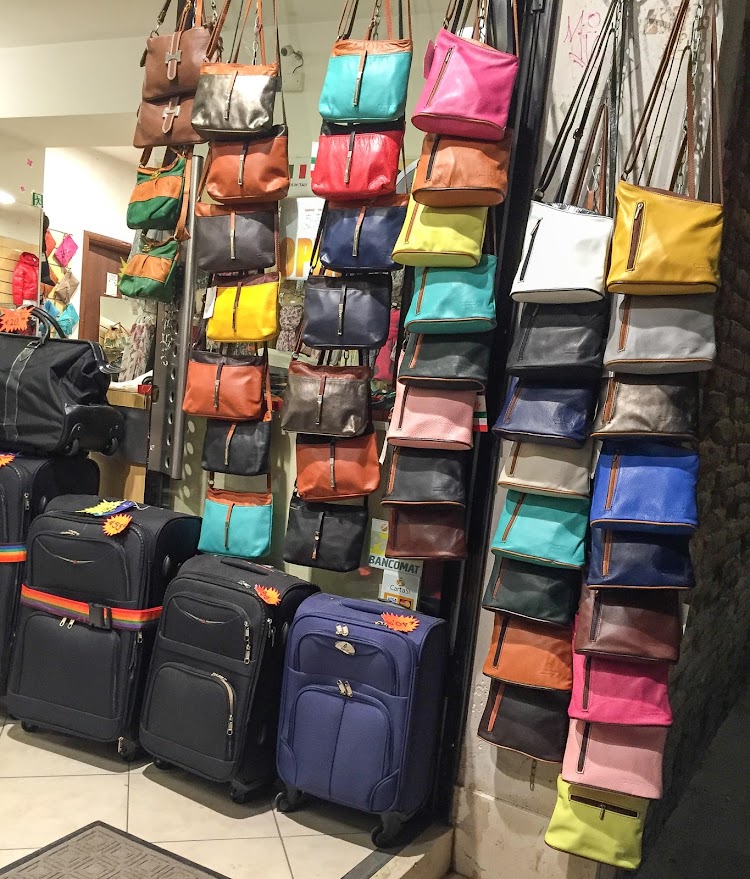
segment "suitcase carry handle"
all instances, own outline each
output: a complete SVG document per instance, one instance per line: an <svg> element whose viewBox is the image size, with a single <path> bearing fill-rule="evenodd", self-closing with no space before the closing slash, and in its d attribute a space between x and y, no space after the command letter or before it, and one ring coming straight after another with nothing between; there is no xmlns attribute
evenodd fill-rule
<svg viewBox="0 0 750 879"><path fill-rule="evenodd" d="M256 573L268 575L272 569L268 567L251 562L238 559L229 558L221 559L221 563L242 570L249 571Z"/></svg>
<svg viewBox="0 0 750 879"><path fill-rule="evenodd" d="M373 602L365 600L348 599L341 602L342 606L352 610L373 615L378 617L383 613L384 609L388 609L389 605L392 607L389 602Z"/></svg>
<svg viewBox="0 0 750 879"><path fill-rule="evenodd" d="M66 340L67 336L57 321L47 312L44 309L34 306L29 314L47 326L47 332L42 333L41 338L41 345L50 337L49 329L54 329L58 334L59 338Z"/></svg>

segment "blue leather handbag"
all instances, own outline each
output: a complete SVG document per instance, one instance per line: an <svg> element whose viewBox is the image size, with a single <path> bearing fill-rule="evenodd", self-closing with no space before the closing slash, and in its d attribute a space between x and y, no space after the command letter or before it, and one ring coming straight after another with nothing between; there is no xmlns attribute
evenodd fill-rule
<svg viewBox="0 0 750 879"><path fill-rule="evenodd" d="M590 588L628 588L685 589L692 588L695 584L689 549L689 537L682 535L658 534L624 531L613 531L603 528L594 528L591 532L591 550L587 582Z"/></svg>
<svg viewBox="0 0 750 879"><path fill-rule="evenodd" d="M651 442L623 443L605 442L596 467L591 513L591 526L613 530L642 531L663 534L692 534L698 527L696 488L699 466L698 454L684 448Z"/></svg>
<svg viewBox="0 0 750 879"><path fill-rule="evenodd" d="M345 273L364 272L391 272L402 267L392 260L392 252L406 217L408 195L396 195L373 200L362 206L345 203L328 202L322 217L312 261L314 267L318 251L320 261L325 268Z"/></svg>
<svg viewBox="0 0 750 879"><path fill-rule="evenodd" d="M209 487L206 497L198 548L201 552L235 556L252 559L266 556L270 549L273 514L273 498L268 474L268 492L245 493Z"/></svg>
<svg viewBox="0 0 750 879"><path fill-rule="evenodd" d="M540 565L565 568L583 568L585 564L585 540L588 527L589 500L585 499L551 497L536 495L509 490L491 546L492 552L500 556L507 556Z"/></svg>
<svg viewBox="0 0 750 879"><path fill-rule="evenodd" d="M509 390L501 413L493 428L494 433L504 439L521 442L530 441L545 444L579 448L584 445L591 431L597 396L596 388L592 386L553 385L526 381L513 377L510 382Z"/></svg>
<svg viewBox="0 0 750 879"><path fill-rule="evenodd" d="M496 327L496 313L494 287L497 260L495 256L484 254L476 267L463 269L441 268L416 268L414 292L405 321L405 329L411 333L430 334L450 334L473 333L489 331Z"/></svg>

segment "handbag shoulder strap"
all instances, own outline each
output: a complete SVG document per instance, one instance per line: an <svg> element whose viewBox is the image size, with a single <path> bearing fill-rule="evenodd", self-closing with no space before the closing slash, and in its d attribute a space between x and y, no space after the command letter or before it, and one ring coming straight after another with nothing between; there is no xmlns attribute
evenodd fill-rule
<svg viewBox="0 0 750 879"><path fill-rule="evenodd" d="M192 147L187 149L185 154L186 160L182 204L175 232L175 238L179 241L184 241L190 238L190 234L187 230L187 221L191 190L193 150Z"/></svg>
<svg viewBox="0 0 750 879"><path fill-rule="evenodd" d="M224 4L213 26L209 43L206 52L206 58L209 59L214 56L219 46L221 38L221 34L225 24L231 4L232 0L225 0Z"/></svg>
<svg viewBox="0 0 750 879"><path fill-rule="evenodd" d="M246 0L244 8L235 31L230 58L230 63L237 63L241 48L242 40L253 5L256 5L256 17L253 59L254 64L256 61L256 54L259 48L260 54L260 62L264 67L267 63L264 28L263 23L263 5L262 0Z"/></svg>
<svg viewBox="0 0 750 879"><path fill-rule="evenodd" d="M606 170L609 152L608 136L609 132L609 118L608 105L606 99L601 101L596 113L594 120L586 145L570 201L570 204L579 205L590 169L590 164L593 157L596 138L601 128L600 163L600 177L598 191L597 213L604 214L606 210Z"/></svg>

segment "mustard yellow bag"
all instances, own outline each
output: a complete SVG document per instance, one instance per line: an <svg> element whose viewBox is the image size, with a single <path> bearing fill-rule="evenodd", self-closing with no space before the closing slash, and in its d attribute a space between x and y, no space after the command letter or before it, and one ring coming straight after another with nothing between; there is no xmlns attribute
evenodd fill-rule
<svg viewBox="0 0 750 879"><path fill-rule="evenodd" d="M642 856L642 836L649 800L624 794L567 783L559 775L557 783L557 802L545 838L546 844L558 850L625 869L635 869L640 865Z"/></svg>
<svg viewBox="0 0 750 879"><path fill-rule="evenodd" d="M231 286L222 286L218 288L213 313L207 324L207 337L213 341L226 343L255 342L267 341L275 337L279 332L277 319L279 279L278 273L271 273L242 278Z"/></svg>
<svg viewBox="0 0 750 879"><path fill-rule="evenodd" d="M481 258L488 212L488 207L435 208L420 204L410 198L405 222L393 251L393 261L407 266L471 268L477 266Z"/></svg>

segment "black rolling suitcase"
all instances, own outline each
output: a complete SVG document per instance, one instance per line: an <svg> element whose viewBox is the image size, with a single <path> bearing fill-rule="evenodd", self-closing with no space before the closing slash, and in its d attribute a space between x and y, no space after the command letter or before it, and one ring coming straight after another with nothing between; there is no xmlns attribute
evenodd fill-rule
<svg viewBox="0 0 750 879"><path fill-rule="evenodd" d="M0 696L5 692L12 642L26 552L26 538L30 524L34 517L43 511L49 501L62 494L78 491L94 494L99 488L99 473L97 465L87 458L78 456L66 459L55 459L17 455L0 455L0 570Z"/></svg>
<svg viewBox="0 0 750 879"><path fill-rule="evenodd" d="M148 665L166 587L182 562L196 553L201 519L154 507L133 505L121 514L132 519L118 534L110 525L127 520L84 512L100 504L97 496L66 495L55 499L31 525L27 543L27 563L7 691L7 708L32 732L38 725L102 742L117 741L122 759L133 759L137 749L137 722Z"/></svg>
<svg viewBox="0 0 750 879"><path fill-rule="evenodd" d="M141 720L140 739L143 747L156 758L157 768L173 764L216 782L231 782L230 796L241 803L255 790L276 777L275 750L286 635L299 603L318 591L318 587L268 567L235 558L203 554L186 562L167 590L151 666Z"/></svg>

